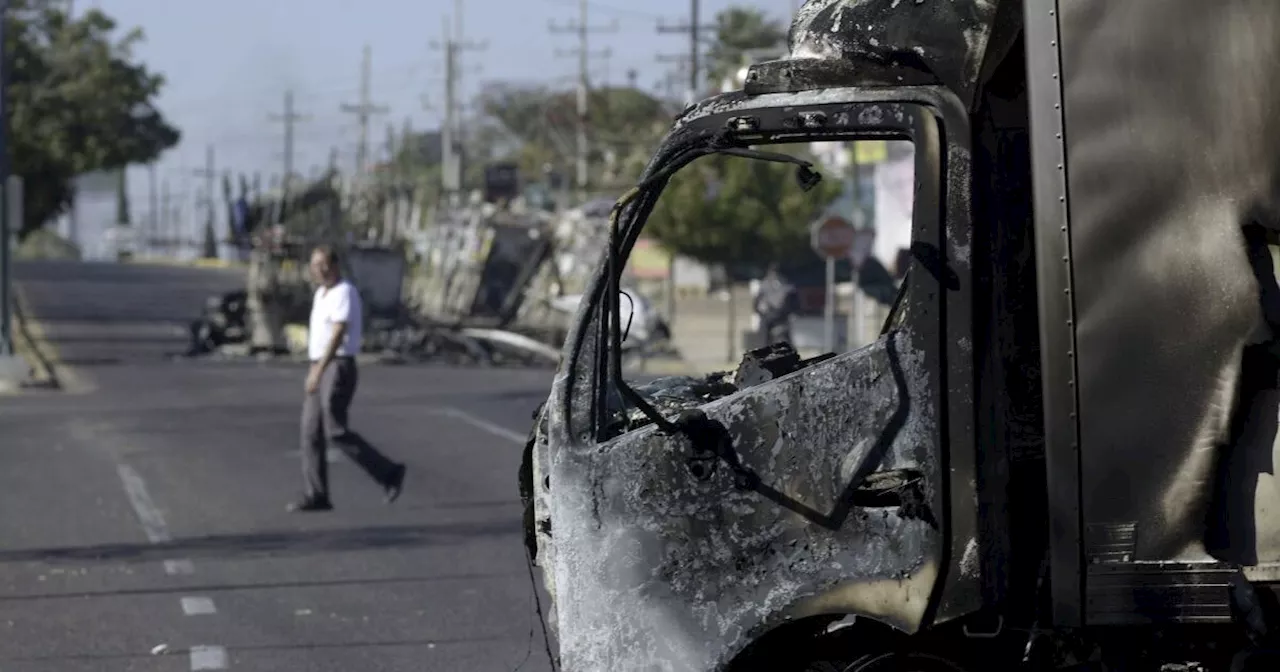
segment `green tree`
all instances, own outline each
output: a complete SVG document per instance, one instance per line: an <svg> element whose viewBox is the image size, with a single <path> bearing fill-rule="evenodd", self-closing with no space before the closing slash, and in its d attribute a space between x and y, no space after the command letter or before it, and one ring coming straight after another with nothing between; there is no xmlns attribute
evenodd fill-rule
<svg viewBox="0 0 1280 672"><path fill-rule="evenodd" d="M809 243L809 228L814 219L838 197L843 188L842 181L829 175L808 193L801 189L795 176L796 166L739 157L714 155L697 160L672 176L646 224L645 231L673 252L710 264L761 266L775 261L786 264L804 261L813 255Z"/></svg>
<svg viewBox="0 0 1280 672"><path fill-rule="evenodd" d="M793 263L812 259L808 230L814 218L842 192L841 180L831 175L810 192L801 190L794 176L795 166L727 156L706 157L684 168L672 178L646 225L646 231L670 250L708 264L760 266L770 262ZM732 6L716 14L716 38L708 53L708 77L715 83L729 76L762 50L782 50L788 33L785 24L754 8ZM795 153L797 148L781 148Z"/></svg>
<svg viewBox="0 0 1280 672"><path fill-rule="evenodd" d="M80 174L152 161L165 150L177 144L180 134L152 104L165 80L133 60L132 49L144 37L137 28L117 37L115 21L96 8L73 20L57 5L36 0L10 0L5 21L5 70L8 75L8 123L11 172L24 177L24 218L19 227L19 235L24 238L67 209L73 195L73 178Z"/></svg>
<svg viewBox="0 0 1280 672"><path fill-rule="evenodd" d="M541 175L544 167L549 166L562 172L568 179L572 179L576 155L577 109L575 92L571 89L558 89L497 83L489 85L480 94L478 102L483 114L502 131L507 143L515 147L507 151L508 157L517 161L524 176ZM639 90L622 87L611 87L592 90L588 108L591 145L588 161L594 183L612 187L634 181L670 124L671 112L662 101Z"/></svg>
<svg viewBox="0 0 1280 672"><path fill-rule="evenodd" d="M755 51L776 49L785 46L788 28L782 22L768 17L760 10L748 7L730 7L716 14L715 23L716 27L715 40L708 53L708 74L712 82L717 82L737 71L742 65L745 58Z"/></svg>

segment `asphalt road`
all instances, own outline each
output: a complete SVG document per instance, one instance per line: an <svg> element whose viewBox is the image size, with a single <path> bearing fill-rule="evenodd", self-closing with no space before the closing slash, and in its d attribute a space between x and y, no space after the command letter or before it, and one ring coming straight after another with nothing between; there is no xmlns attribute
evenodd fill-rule
<svg viewBox="0 0 1280 672"><path fill-rule="evenodd" d="M16 276L28 310L79 385L79 392L36 391L0 401L0 671L189 670L214 669L326 672L447 671L549 670L521 541L516 475L522 438L551 378L549 372L365 366L353 412L353 426L374 444L409 466L403 497L388 507L378 488L343 458L330 469L336 511L316 514L287 514L284 506L300 492L297 427L304 370L297 365L174 361L165 356L185 346L185 323L197 314L205 297L241 283L234 273L171 267L71 264L19 265Z"/></svg>

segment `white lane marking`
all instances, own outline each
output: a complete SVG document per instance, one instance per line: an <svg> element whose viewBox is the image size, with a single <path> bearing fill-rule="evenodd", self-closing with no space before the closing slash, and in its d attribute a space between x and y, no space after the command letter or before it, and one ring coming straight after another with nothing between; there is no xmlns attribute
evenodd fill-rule
<svg viewBox="0 0 1280 672"><path fill-rule="evenodd" d="M439 407L437 412L460 420L482 430L521 445L525 444L528 437L491 422L452 407Z"/></svg>
<svg viewBox="0 0 1280 672"><path fill-rule="evenodd" d="M192 646L190 650L190 665L192 671L209 670L220 670L228 668L226 648L219 646Z"/></svg>
<svg viewBox="0 0 1280 672"><path fill-rule="evenodd" d="M182 559L176 560L165 560L164 565L166 573L172 575L188 575L194 573L194 566L191 560Z"/></svg>
<svg viewBox="0 0 1280 672"><path fill-rule="evenodd" d="M216 614L216 609L212 599L207 597L196 597L181 597L181 603L184 614L190 616Z"/></svg>
<svg viewBox="0 0 1280 672"><path fill-rule="evenodd" d="M122 464L117 469L124 486L126 493L146 535L151 543L162 543L171 540L163 516L150 498L143 480L139 474L130 466Z"/></svg>

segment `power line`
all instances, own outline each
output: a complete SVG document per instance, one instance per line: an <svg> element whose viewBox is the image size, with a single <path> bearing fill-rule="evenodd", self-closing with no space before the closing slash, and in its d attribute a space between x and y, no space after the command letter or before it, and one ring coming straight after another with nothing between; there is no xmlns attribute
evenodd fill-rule
<svg viewBox="0 0 1280 672"><path fill-rule="evenodd" d="M608 58L612 52L607 49L593 54L588 47L588 35L593 32L616 32L618 28L616 20L606 27L590 27L588 20L588 12L590 4L587 0L579 0L579 21L561 27L551 23L550 30L554 33L572 32L577 34L579 45L577 49L558 53L558 55L576 55L579 60L579 67L577 91L577 112L578 118L577 141L577 184L580 202L586 201L589 176L588 158L589 154L588 139L589 109L589 79L590 59L593 55Z"/></svg>
<svg viewBox="0 0 1280 672"><path fill-rule="evenodd" d="M589 2L590 7L605 13L654 20L661 20L661 15L646 11L620 7L613 5L595 2ZM576 4L574 0L545 0L551 4L568 5Z"/></svg>
<svg viewBox="0 0 1280 672"><path fill-rule="evenodd" d="M356 104L341 104L341 111L357 115L360 126L360 138L357 152L356 167L357 173L363 173L366 167L368 148L368 137L370 117L375 114L385 114L390 111L387 106L373 103L371 99L371 48L367 43L363 49L360 90L360 102Z"/></svg>
<svg viewBox="0 0 1280 672"><path fill-rule="evenodd" d="M338 77L326 78L323 82L313 81L309 82L290 80L289 87L300 102L318 102L336 96L359 95L360 77ZM205 109L216 103L226 104L231 99L239 101L249 98L274 97L279 94L280 86L267 85L260 88L238 89L234 95L220 95L185 98L168 101L158 107L167 112ZM424 74L434 67L427 62L417 61L373 69L372 75L383 82L405 83L427 79L441 79L443 74Z"/></svg>
<svg viewBox="0 0 1280 672"><path fill-rule="evenodd" d="M337 136L343 136L358 131L358 125L350 121L332 122L309 125L304 128L295 128L294 133L295 143L300 140L314 141L331 139ZM213 134L206 136L210 142L220 145L262 144L268 140L278 138L278 130L261 128L239 132Z"/></svg>

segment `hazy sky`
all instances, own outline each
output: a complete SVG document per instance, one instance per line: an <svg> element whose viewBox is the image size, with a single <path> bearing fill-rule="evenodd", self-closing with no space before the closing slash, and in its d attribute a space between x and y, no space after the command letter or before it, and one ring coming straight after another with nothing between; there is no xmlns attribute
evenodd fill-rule
<svg viewBox="0 0 1280 672"><path fill-rule="evenodd" d="M424 103L439 103L443 96L443 54L430 45L442 37L444 17L455 13L453 0L223 0L214 3L189 0L76 0L76 12L96 5L126 26L141 26L147 37L136 56L169 78L158 106L183 130L183 142L161 160L157 174L177 196L194 191L194 171L203 166L206 145L216 145L216 168L270 174L281 170L283 150L282 126L268 117L282 112L284 90L293 89L296 110L311 117L297 126L295 165L302 170L326 162L330 147L337 146L344 162L352 162L357 136L356 118L339 110L341 103L358 101L361 52L365 42L372 47L372 99L390 107L390 114L374 119L371 137L378 146L384 142L388 122L400 127L408 117L415 128L436 126L439 113L424 109ZM564 23L578 18L578 0L466 0L462 26L466 39L488 42L487 50L464 53L463 87L471 93L485 80L564 81L569 84L576 71L576 59L556 56L556 50L576 48L576 35L550 33L548 22ZM612 59L595 59L595 81L625 83L628 69L638 70L640 87L652 88L672 66L657 60L658 53L687 53L687 35L657 33L660 19L670 24L688 22L690 3L686 0L607 0L589 3L589 24L606 25L618 21L618 32L591 34L591 51L610 47ZM794 0L702 1L704 22L729 4L753 5L779 18L788 16ZM141 211L148 191L144 172L132 171L130 191Z"/></svg>

